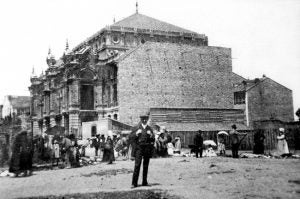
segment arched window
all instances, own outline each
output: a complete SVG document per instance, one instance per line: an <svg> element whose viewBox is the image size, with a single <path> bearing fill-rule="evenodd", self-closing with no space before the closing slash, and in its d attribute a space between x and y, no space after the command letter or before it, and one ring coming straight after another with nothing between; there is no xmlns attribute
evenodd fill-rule
<svg viewBox="0 0 300 199"><path fill-rule="evenodd" d="M114 120L118 120L118 115L116 114L114 114L113 117Z"/></svg>

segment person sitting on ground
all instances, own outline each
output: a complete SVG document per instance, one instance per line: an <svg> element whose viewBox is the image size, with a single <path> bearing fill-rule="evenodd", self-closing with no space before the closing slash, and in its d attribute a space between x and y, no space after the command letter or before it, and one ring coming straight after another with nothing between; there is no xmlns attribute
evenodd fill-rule
<svg viewBox="0 0 300 199"><path fill-rule="evenodd" d="M82 140L81 151L81 156L84 157L85 157L86 153L86 148L89 147L90 143L90 138L86 138L88 139L84 139Z"/></svg>
<svg viewBox="0 0 300 199"><path fill-rule="evenodd" d="M168 155L174 155L174 149L175 149L173 144L174 143L170 142L168 143L167 144L167 149Z"/></svg>
<svg viewBox="0 0 300 199"><path fill-rule="evenodd" d="M214 148L210 145L208 145L208 146L204 153L204 157L213 157L217 156L217 155L213 149Z"/></svg>
<svg viewBox="0 0 300 199"><path fill-rule="evenodd" d="M178 136L176 137L175 138L175 142L174 143L175 147L174 150L174 154L180 154L181 152L181 140L179 136Z"/></svg>

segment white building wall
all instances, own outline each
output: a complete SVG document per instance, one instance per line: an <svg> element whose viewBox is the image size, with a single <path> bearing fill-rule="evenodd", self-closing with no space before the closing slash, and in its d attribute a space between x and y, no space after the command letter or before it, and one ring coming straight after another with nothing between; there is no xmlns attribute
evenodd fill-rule
<svg viewBox="0 0 300 199"><path fill-rule="evenodd" d="M3 105L2 113L2 117L5 118L7 116L8 116L14 112L11 104L9 100L9 96L4 96Z"/></svg>

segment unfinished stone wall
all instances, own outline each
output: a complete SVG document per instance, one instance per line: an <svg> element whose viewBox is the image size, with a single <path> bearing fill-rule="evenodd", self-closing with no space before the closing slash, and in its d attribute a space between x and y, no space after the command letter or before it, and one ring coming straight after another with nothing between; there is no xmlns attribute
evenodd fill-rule
<svg viewBox="0 0 300 199"><path fill-rule="evenodd" d="M197 47L195 46L166 43L158 43L148 42L136 49L123 58L118 65L118 94L120 121L130 124L138 122L139 116L151 107L176 107L199 108L233 108L233 96L231 80L232 74L231 49L227 48L202 46Z"/></svg>

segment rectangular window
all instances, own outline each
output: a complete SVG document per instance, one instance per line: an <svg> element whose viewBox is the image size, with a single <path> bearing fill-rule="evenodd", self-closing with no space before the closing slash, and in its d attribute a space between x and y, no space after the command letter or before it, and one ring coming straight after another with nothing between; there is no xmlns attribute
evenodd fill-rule
<svg viewBox="0 0 300 199"><path fill-rule="evenodd" d="M117 103L117 84L114 84L113 87L113 102L116 103Z"/></svg>
<svg viewBox="0 0 300 199"><path fill-rule="evenodd" d="M239 92L234 92L234 102L235 106L237 104L245 104L245 91L241 91Z"/></svg>
<svg viewBox="0 0 300 199"><path fill-rule="evenodd" d="M94 108L94 89L92 85L81 85L81 91L80 89L81 95L80 94L81 98L81 109L84 110L93 110Z"/></svg>
<svg viewBox="0 0 300 199"><path fill-rule="evenodd" d="M111 99L111 86L107 86L107 102L110 107Z"/></svg>

